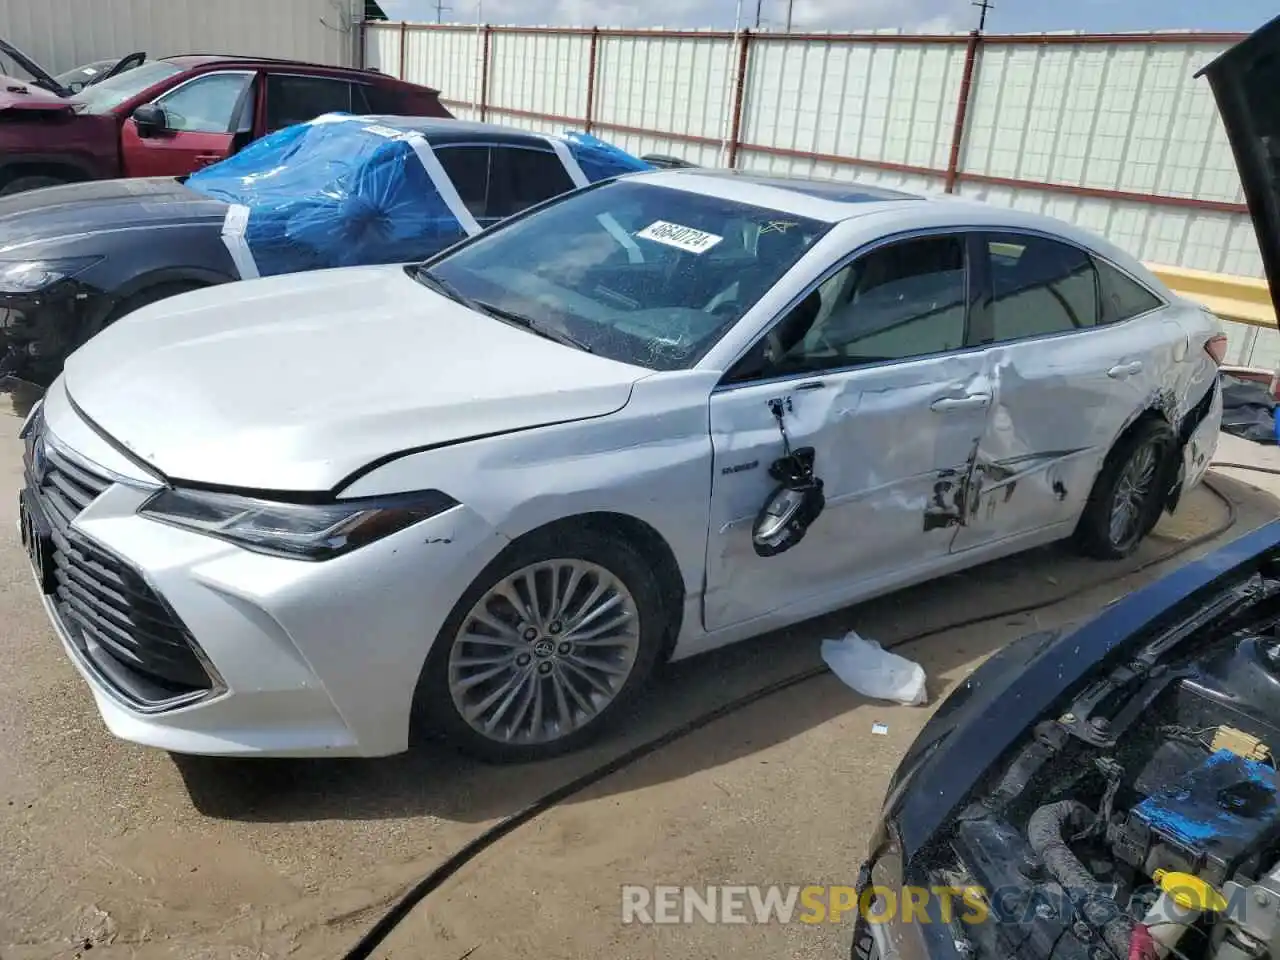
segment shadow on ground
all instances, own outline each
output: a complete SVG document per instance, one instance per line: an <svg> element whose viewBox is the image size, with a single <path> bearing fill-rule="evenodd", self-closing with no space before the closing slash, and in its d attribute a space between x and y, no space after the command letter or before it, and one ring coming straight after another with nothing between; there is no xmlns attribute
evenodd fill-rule
<svg viewBox="0 0 1280 960"><path fill-rule="evenodd" d="M691 719L772 682L820 665L819 640L854 630L888 645L927 632L938 636L911 645L911 656L927 663L932 698L968 666L1026 632L1062 624L1064 615L1046 608L1086 592L1096 592L1097 602L1076 616L1085 616L1155 576L1137 572L1187 549L1189 543L1226 526L1229 509L1209 491L1196 491L1177 518L1167 518L1133 558L1114 565L1081 559L1061 545L1018 555L897 593L667 668L635 710L595 747L557 760L514 768L488 766L463 758L439 744L426 744L398 757L374 760L262 761L174 757L197 809L212 817L261 822L435 816L459 822L485 822L517 811L542 794ZM623 775L611 777L586 794L595 797L632 790L712 768L794 738L863 702L830 674L823 674L713 724ZM1275 500L1243 482L1218 476L1213 483L1240 507L1240 533L1275 515ZM948 632L949 625L974 621L988 617L981 626ZM1037 604L1047 609L1011 613Z"/></svg>
<svg viewBox="0 0 1280 960"><path fill-rule="evenodd" d="M23 420L45 392L45 388L32 383L10 376L0 378L0 413L9 413Z"/></svg>

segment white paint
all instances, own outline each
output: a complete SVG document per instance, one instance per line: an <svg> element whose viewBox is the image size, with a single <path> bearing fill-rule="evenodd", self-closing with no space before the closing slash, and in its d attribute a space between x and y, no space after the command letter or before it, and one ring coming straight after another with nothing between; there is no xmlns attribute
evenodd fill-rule
<svg viewBox="0 0 1280 960"><path fill-rule="evenodd" d="M702 254L722 241L723 237L690 227L664 221L656 221L637 233L636 236L695 254Z"/></svg>
<svg viewBox="0 0 1280 960"><path fill-rule="evenodd" d="M964 226L1058 231L1164 289L1122 250L1039 216L959 201L864 204L860 215L840 220L690 371L653 372L573 349L482 316L419 285L398 266L319 271L210 288L165 301L105 330L72 355L45 403L50 430L75 452L120 458L67 401L67 390L107 437L181 481L364 497L442 488L461 504L333 563L308 563L254 554L226 542L137 516L148 491L121 484L108 489L76 521L86 534L142 571L181 615L227 684L228 694L175 712L145 715L128 710L92 679L106 724L120 737L185 753L378 756L406 749L414 689L431 645L461 595L512 541L551 522L595 512L622 513L650 526L671 548L686 594L674 656L684 657L1070 535L1113 435L1111 419L1137 415L1154 384L1172 393L1181 416L1216 372L1202 351L1181 364L1166 361L1172 325L1205 322L1201 310L1176 307L1106 329L1093 366L1124 356L1144 359L1144 380L1109 380L1097 402L1109 420L1083 416L1071 376L1043 377L1057 359L1080 365L1097 339L1092 329L1036 342L1028 360L1003 347L825 373L818 389L797 390L810 376L717 388L724 370L847 252L899 231ZM921 531L926 493L919 475L964 459L978 436L985 451L1014 454L1052 434L1052 452L1071 429L1098 424L1085 458L1021 467L1016 491L989 515L981 499L974 527L1001 534L954 551L947 527ZM793 444L815 446L818 473L828 479L828 507L800 549L763 561L749 547L750 522L773 486L766 467L782 448L767 398L792 398L786 417ZM635 178L720 194L752 189L749 184L655 172ZM942 415L930 411L936 397L989 394L993 402ZM1066 498L1050 497L1043 477L1079 469ZM1013 393L1029 376L1042 378L1039 395ZM833 219L848 208L825 204Z"/></svg>

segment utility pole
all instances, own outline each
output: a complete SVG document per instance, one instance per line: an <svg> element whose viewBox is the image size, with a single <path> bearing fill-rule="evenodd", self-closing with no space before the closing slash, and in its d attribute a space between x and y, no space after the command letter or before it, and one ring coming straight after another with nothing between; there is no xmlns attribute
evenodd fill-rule
<svg viewBox="0 0 1280 960"><path fill-rule="evenodd" d="M981 8L980 20L978 28L980 33L984 31L988 12L989 9L994 9L995 5L988 0L973 0L972 6Z"/></svg>
<svg viewBox="0 0 1280 960"><path fill-rule="evenodd" d="M755 29L757 32L760 30L762 21L762 12L763 0L757 0L756 6L755 23Z"/></svg>
<svg viewBox="0 0 1280 960"><path fill-rule="evenodd" d="M443 0L436 0L437 23L443 22L443 15L444 13L452 10L452 8L446 5Z"/></svg>
<svg viewBox="0 0 1280 960"><path fill-rule="evenodd" d="M785 32L789 34L792 29L792 24L794 0L787 0L787 7Z"/></svg>

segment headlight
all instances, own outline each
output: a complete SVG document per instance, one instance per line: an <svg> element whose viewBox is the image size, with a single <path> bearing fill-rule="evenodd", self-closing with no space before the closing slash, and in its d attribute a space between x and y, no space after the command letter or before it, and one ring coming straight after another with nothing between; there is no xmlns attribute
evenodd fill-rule
<svg viewBox="0 0 1280 960"><path fill-rule="evenodd" d="M450 509L458 502L439 491L316 504L292 504L219 493L174 489L158 491L142 505L138 513L162 522L224 539L257 552L306 560L327 560L351 551Z"/></svg>
<svg viewBox="0 0 1280 960"><path fill-rule="evenodd" d="M60 281L74 276L98 261L97 257L23 261L0 261L0 294L22 294L38 292Z"/></svg>
<svg viewBox="0 0 1280 960"><path fill-rule="evenodd" d="M31 434L41 415L43 409L44 397L40 397L31 408L24 421L18 435L19 439L25 440Z"/></svg>

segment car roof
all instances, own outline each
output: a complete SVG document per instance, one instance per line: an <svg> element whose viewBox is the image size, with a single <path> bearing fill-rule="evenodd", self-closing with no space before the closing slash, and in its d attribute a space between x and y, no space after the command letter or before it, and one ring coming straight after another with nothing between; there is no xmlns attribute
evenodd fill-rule
<svg viewBox="0 0 1280 960"><path fill-rule="evenodd" d="M338 66L307 61L249 55L191 53L169 56L161 59L184 69L192 69L213 64L237 64L270 65L299 68L353 76L375 78L386 82L400 84L406 82L375 70Z"/></svg>
<svg viewBox="0 0 1280 960"><path fill-rule="evenodd" d="M888 188L860 182L784 176L745 171L703 168L660 169L634 175L638 179L656 184L769 208L825 222L835 222L908 204L922 204L935 199L929 195Z"/></svg>
<svg viewBox="0 0 1280 960"><path fill-rule="evenodd" d="M489 143L502 143L515 146L541 147L546 150L549 146L546 135L524 129L496 124L446 118L387 115L376 115L366 118L373 122L399 130L420 133L433 145L482 141Z"/></svg>
<svg viewBox="0 0 1280 960"><path fill-rule="evenodd" d="M917 193L854 181L839 181L704 168L662 169L630 175L628 179L694 192L834 224L876 214L899 215L904 227L1003 229L1044 233L1073 243L1133 269L1136 261L1120 248L1095 233L1047 215L944 193Z"/></svg>

